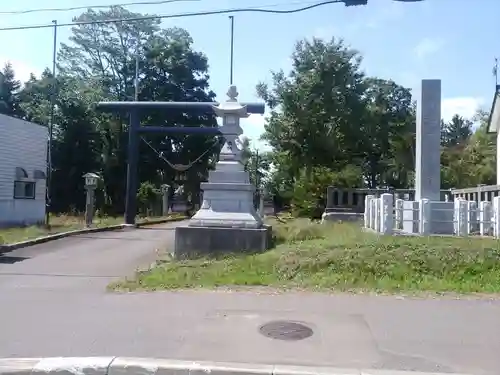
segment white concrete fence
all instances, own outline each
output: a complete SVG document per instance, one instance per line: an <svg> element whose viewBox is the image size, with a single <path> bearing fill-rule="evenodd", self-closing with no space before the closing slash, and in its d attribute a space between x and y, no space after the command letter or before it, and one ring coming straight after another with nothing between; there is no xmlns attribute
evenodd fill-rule
<svg viewBox="0 0 500 375"><path fill-rule="evenodd" d="M418 201L415 209L404 208L403 200L399 199L394 200L393 194L383 194L378 198L372 195L366 196L365 200L364 223L364 227L383 234L393 234L402 230L404 221L413 221L418 227L418 233L424 235L430 234L431 218L431 208L429 200L425 199ZM494 197L493 202L483 201L478 205L476 201L469 201L459 198L455 199L452 209L432 207L433 210L449 211L453 213L453 230L453 234L457 236L479 235L484 236L493 236L500 239L500 197ZM417 215L404 215L404 211L417 211ZM413 216L417 219L404 219L409 216Z"/></svg>

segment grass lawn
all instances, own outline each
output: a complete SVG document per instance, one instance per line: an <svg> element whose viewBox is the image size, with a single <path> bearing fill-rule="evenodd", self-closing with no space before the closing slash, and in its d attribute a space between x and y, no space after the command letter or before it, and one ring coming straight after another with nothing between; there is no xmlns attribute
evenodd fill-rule
<svg viewBox="0 0 500 375"><path fill-rule="evenodd" d="M151 270L139 272L133 278L109 285L110 289L129 291L134 290L155 290L197 288L211 288L223 286L264 286L318 290L396 292L417 292L422 291L472 293L500 293L500 241L492 239L439 237L392 237L363 232L358 224L347 223L325 224L315 224L308 221L287 219L284 223L273 220L272 224L279 245L272 250L258 255L232 255L218 258L181 261L166 259L159 262Z"/></svg>
<svg viewBox="0 0 500 375"><path fill-rule="evenodd" d="M49 229L43 226L33 226L9 228L0 228L0 245L14 243L58 233L76 230L85 228L85 220L83 216L60 215L56 216L51 216L50 220L51 228ZM102 227L123 224L123 217L94 217L93 227ZM138 223L157 220L167 218L165 217L156 217L154 218L142 218L138 219ZM175 213L172 217L176 217Z"/></svg>

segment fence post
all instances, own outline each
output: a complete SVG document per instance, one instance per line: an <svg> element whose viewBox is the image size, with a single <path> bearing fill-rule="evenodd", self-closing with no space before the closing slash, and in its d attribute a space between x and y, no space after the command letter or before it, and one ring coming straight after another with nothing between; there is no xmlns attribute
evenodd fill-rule
<svg viewBox="0 0 500 375"><path fill-rule="evenodd" d="M477 232L479 228L477 208L478 206L476 201L469 201L468 203L469 219L468 229L468 233L471 234L474 232Z"/></svg>
<svg viewBox="0 0 500 375"><path fill-rule="evenodd" d="M371 215L372 207L371 202L374 197L372 196L374 195L368 195L365 197L365 201L364 220L364 227L367 228L371 228L371 224L372 214Z"/></svg>
<svg viewBox="0 0 500 375"><path fill-rule="evenodd" d="M380 202L380 198L375 198L374 201L374 227L373 229L378 232L379 232L381 227L380 224L380 206L381 206Z"/></svg>
<svg viewBox="0 0 500 375"><path fill-rule="evenodd" d="M458 206L457 211L457 233L455 233L459 236L467 236L468 234L469 223L467 222L469 221L468 202L462 199L460 199L456 201Z"/></svg>
<svg viewBox="0 0 500 375"><path fill-rule="evenodd" d="M378 199L374 196L370 202L371 206L370 215L370 228L374 230L375 230L376 220L377 213L376 212L376 199Z"/></svg>
<svg viewBox="0 0 500 375"><path fill-rule="evenodd" d="M391 234L393 230L394 221L393 212L394 207L393 206L393 195L389 193L383 193L380 198L381 205L380 212L380 231L384 234Z"/></svg>
<svg viewBox="0 0 500 375"><path fill-rule="evenodd" d="M492 206L490 202L486 201L481 201L479 207L480 212L479 210L480 231L480 235L488 235L491 233L492 223Z"/></svg>
<svg viewBox="0 0 500 375"><path fill-rule="evenodd" d="M429 200L427 199L421 199L419 203L419 230L420 234L426 235L430 233L430 207Z"/></svg>
<svg viewBox="0 0 500 375"><path fill-rule="evenodd" d="M500 197L494 197L493 200L493 233L494 237L499 238L500 236Z"/></svg>
<svg viewBox="0 0 500 375"><path fill-rule="evenodd" d="M454 234L458 236L459 234L459 224L460 204L460 198L456 198L453 202L454 206L454 212L453 216L454 224Z"/></svg>
<svg viewBox="0 0 500 375"><path fill-rule="evenodd" d="M402 229L403 227L403 202L405 202L401 199L396 199L395 204L395 227L398 229Z"/></svg>

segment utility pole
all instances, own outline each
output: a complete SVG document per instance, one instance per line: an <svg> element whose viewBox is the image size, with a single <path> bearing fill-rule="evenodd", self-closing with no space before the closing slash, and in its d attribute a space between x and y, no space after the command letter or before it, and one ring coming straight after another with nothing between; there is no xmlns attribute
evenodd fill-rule
<svg viewBox="0 0 500 375"><path fill-rule="evenodd" d="M140 34L138 33L137 37L137 41L135 55L135 68L134 89L135 89L134 96L134 100L138 102L139 86L139 60Z"/></svg>
<svg viewBox="0 0 500 375"><path fill-rule="evenodd" d="M52 147L53 135L54 117L56 93L56 72L57 50L57 20L53 20L52 23L54 24L53 31L53 47L52 70L52 82L50 102L49 132L47 148L47 163L46 186L46 212L45 223L47 227L50 227L50 219L51 197L51 192L52 160Z"/></svg>
<svg viewBox="0 0 500 375"><path fill-rule="evenodd" d="M230 21L231 25L230 32L230 85L234 84L233 83L233 78L234 58L234 16L229 16Z"/></svg>

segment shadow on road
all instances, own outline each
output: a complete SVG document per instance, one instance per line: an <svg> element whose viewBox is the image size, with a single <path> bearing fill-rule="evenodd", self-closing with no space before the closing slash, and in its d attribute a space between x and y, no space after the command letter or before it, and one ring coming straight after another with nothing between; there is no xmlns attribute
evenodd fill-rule
<svg viewBox="0 0 500 375"><path fill-rule="evenodd" d="M24 261L24 260L31 259L27 257L9 256L5 255L0 255L0 264L13 264Z"/></svg>
<svg viewBox="0 0 500 375"><path fill-rule="evenodd" d="M145 231L152 231L150 230L157 231L175 231L175 227L171 228L170 227L166 228L158 227L139 227L138 230Z"/></svg>
<svg viewBox="0 0 500 375"><path fill-rule="evenodd" d="M106 234L102 235L97 234L93 234L91 235L87 234L85 235L78 235L78 239L93 240L97 239L102 240L112 240L133 241L144 241L145 239L141 237L134 237L126 236L128 237L120 236L111 236Z"/></svg>
<svg viewBox="0 0 500 375"><path fill-rule="evenodd" d="M103 275L81 274L72 274L50 273L38 273L8 272L1 272L0 276L21 276L38 277L61 278L72 278L95 279L107 279L120 278L124 276L120 275Z"/></svg>

